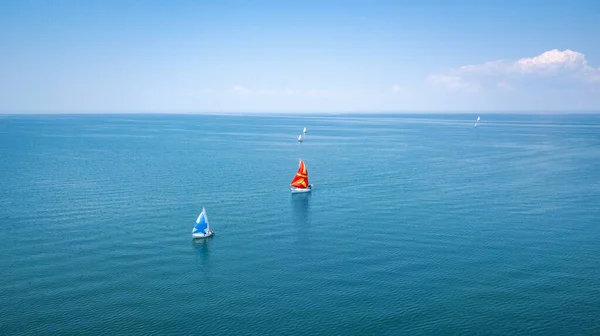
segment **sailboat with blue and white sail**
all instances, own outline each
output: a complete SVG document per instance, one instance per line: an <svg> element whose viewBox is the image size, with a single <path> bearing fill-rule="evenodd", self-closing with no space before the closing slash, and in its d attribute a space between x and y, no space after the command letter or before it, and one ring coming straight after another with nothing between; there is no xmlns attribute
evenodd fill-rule
<svg viewBox="0 0 600 336"><path fill-rule="evenodd" d="M192 233L192 237L195 238L203 238L208 237L213 235L213 231L210 230L209 222L207 216L206 211L203 207L202 211L198 217L194 226Z"/></svg>

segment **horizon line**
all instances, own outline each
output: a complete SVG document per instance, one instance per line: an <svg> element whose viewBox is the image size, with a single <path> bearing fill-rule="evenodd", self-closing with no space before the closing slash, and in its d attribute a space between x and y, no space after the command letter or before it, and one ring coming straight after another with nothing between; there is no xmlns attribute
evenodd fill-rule
<svg viewBox="0 0 600 336"><path fill-rule="evenodd" d="M139 111L135 112L131 111L89 111L85 112L77 111L20 111L16 112L0 111L0 115L7 116L30 115L230 115L241 116L246 115L250 116L257 115L337 115L360 114L388 114L392 115L437 114L518 114L522 115L533 114L551 114L555 115L576 114L600 114L600 110L584 109L586 110L570 110L563 109L559 110L417 110L379 111L259 111L175 111L171 112L165 111Z"/></svg>

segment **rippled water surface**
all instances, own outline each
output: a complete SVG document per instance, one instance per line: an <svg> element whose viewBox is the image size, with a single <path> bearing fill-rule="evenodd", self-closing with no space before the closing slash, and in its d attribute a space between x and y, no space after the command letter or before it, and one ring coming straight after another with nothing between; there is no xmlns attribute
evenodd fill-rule
<svg viewBox="0 0 600 336"><path fill-rule="evenodd" d="M523 334L600 335L600 116L486 115L476 129L471 115L331 116L226 116L110 115L80 116L0 116L0 270L0 330L3 335L116 334L280 335ZM288 188L301 156L305 160L314 192L306 195L291 195ZM207 241L191 242L191 226L204 205L216 235ZM295 142L303 126L309 129L303 144Z"/></svg>

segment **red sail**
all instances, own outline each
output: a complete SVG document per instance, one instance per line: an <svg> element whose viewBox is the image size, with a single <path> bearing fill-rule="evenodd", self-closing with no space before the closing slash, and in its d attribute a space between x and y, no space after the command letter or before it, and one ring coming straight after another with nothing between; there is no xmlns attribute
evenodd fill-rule
<svg viewBox="0 0 600 336"><path fill-rule="evenodd" d="M291 186L302 189L307 188L309 183L308 180L308 175L306 167L303 161L301 159L300 162L299 168L296 174L291 183Z"/></svg>

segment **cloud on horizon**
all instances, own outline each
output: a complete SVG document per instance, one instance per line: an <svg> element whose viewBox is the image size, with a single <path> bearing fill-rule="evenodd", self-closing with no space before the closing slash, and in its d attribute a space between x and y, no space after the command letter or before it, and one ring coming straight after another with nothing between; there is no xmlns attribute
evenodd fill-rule
<svg viewBox="0 0 600 336"><path fill-rule="evenodd" d="M511 90L525 83L529 87L534 85L557 88L579 86L594 86L600 84L600 68L595 68L589 65L584 54L567 49L563 51L555 49L543 53L534 57L524 58L514 61L499 60L473 65L468 65L453 69L441 74L432 74L425 79L427 84L444 87L450 89L476 91L483 89L492 89Z"/></svg>

